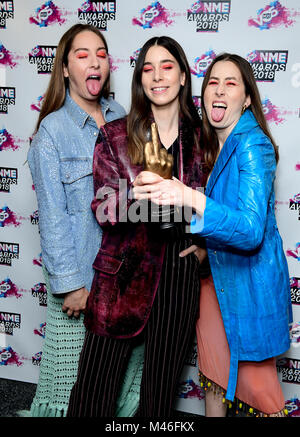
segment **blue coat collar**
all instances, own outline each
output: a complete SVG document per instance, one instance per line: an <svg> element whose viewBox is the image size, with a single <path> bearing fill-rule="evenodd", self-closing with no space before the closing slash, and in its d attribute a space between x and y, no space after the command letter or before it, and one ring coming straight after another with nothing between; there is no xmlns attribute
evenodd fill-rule
<svg viewBox="0 0 300 437"><path fill-rule="evenodd" d="M233 130L231 134L232 135L241 134L247 132L248 132L258 125L258 123L254 115L251 110L247 109L244 113L240 118L237 124ZM228 139L231 136L229 135Z"/></svg>
<svg viewBox="0 0 300 437"><path fill-rule="evenodd" d="M206 196L210 194L220 174L231 156L237 145L239 141L237 135L242 134L248 132L258 125L258 123L253 114L251 110L246 110L244 114L240 118L238 122L226 140L218 158L214 166L209 179L206 189Z"/></svg>

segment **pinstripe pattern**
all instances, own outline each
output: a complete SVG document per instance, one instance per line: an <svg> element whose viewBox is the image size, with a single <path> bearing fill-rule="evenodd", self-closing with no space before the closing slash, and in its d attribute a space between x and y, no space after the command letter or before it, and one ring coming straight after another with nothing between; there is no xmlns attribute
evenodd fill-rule
<svg viewBox="0 0 300 437"><path fill-rule="evenodd" d="M120 379L125 369L131 348L131 342L127 341L97 336L92 333L87 331L79 362L78 375L77 380L72 390L69 404L68 417L110 417L114 416L115 405L120 385Z"/></svg>
<svg viewBox="0 0 300 437"><path fill-rule="evenodd" d="M145 328L145 360L140 395L139 416L144 417L170 417L177 386L187 353L195 334L195 325L198 314L199 302L199 275L198 262L194 254L187 257L180 259L177 254L191 243L181 241L167 246L166 255L159 287L148 322Z"/></svg>
<svg viewBox="0 0 300 437"><path fill-rule="evenodd" d="M143 417L170 417L178 382L189 346L194 338L196 320L198 315L199 301L199 265L194 253L184 258L179 258L178 253L185 248L191 246L191 241L181 240L167 245L160 283L148 321L142 334L145 342L145 360L141 385L139 410L137 415ZM96 336L88 331L80 359L77 382L72 390L68 413L68 417L113 417L119 389L135 339L124 340Z"/></svg>

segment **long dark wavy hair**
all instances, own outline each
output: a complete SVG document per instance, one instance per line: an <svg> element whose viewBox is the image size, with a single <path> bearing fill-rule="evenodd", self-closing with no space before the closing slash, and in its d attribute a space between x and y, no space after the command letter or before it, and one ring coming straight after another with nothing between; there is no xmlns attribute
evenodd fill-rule
<svg viewBox="0 0 300 437"><path fill-rule="evenodd" d="M219 147L217 136L214 128L210 125L204 105L204 95L211 73L213 67L217 62L224 61L229 61L235 64L238 68L241 74L245 89L246 96L250 96L251 100L251 105L247 108L252 111L259 125L263 131L269 138L274 148L276 160L277 163L279 158L278 149L272 136L265 118L260 95L254 76L252 68L249 62L239 55L227 53L223 53L216 57L210 65L205 75L202 85L201 95L202 109L202 144L204 151L205 161L209 169L212 169L218 153Z"/></svg>
<svg viewBox="0 0 300 437"><path fill-rule="evenodd" d="M150 128L151 120L151 105L150 101L144 92L142 84L142 74L146 55L149 49L155 45L161 46L170 52L179 64L181 72L185 74L185 85L180 87L179 95L180 115L182 122L194 132L194 136L193 140L198 146L198 136L195 130L202 124L197 110L193 101L191 87L191 77L190 68L185 54L179 43L170 37L164 36L159 37L154 37L148 40L141 49L137 60L132 79L131 93L131 107L127 119L128 145L128 154L133 164L142 164L143 160L143 151L145 142L148 141L147 134Z"/></svg>
<svg viewBox="0 0 300 437"><path fill-rule="evenodd" d="M89 31L93 32L100 37L103 42L105 48L108 54L108 48L107 43L102 33L95 27L91 25L78 23L74 25L64 33L59 42L57 48L53 68L50 79L43 101L41 109L34 133L36 133L42 120L50 113L57 110L63 106L66 94L66 90L68 87L68 78L64 77L63 67L68 65L68 55L71 49L73 41L78 34L84 31ZM109 96L110 88L110 75L109 75L101 91L101 95L106 98Z"/></svg>

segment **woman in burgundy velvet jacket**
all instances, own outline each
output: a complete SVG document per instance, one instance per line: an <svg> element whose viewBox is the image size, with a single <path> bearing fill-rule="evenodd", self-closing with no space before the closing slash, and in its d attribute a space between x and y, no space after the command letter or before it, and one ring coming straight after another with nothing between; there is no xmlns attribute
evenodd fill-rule
<svg viewBox="0 0 300 437"><path fill-rule="evenodd" d="M141 49L132 80L132 104L128 117L106 124L100 131L95 150L93 163L95 196L92 208L103 231L102 243L94 263L95 275L85 314L86 338L80 361L78 379L72 391L68 416L114 416L115 404L122 379L132 348L139 342L145 342L144 366L140 392L139 417L170 416L178 382L187 352L195 336L195 325L198 315L200 263L195 253L180 258L180 253L193 244L192 237L184 232L184 220L169 229L161 229L160 223L149 223L145 208L151 202L139 203L133 198L139 193L149 193L149 197L155 195L151 189L161 177L153 172L144 170L144 145L148 141L151 122L155 120L161 144L174 156L173 175L189 187L197 188L205 185L206 177L200 145L200 120L192 99L190 71L184 52L178 43L169 37L156 37L149 40ZM181 211L186 220L186 212Z"/></svg>

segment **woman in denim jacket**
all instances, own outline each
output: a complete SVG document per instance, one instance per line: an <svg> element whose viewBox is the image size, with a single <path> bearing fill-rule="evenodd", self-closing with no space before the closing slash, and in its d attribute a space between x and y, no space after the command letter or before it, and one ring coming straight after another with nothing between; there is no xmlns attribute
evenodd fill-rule
<svg viewBox="0 0 300 437"><path fill-rule="evenodd" d="M92 213L90 206L94 193L93 188L92 163L95 143L100 126L125 115L124 109L109 96L110 74L107 43L104 38L96 28L88 25L76 24L65 33L58 44L54 67L38 121L36 131L28 155L28 160L38 200L40 237L44 272L48 293L47 326L38 386L31 410L32 416L62 416L66 414L71 388L76 377L78 361L85 331L80 313L84 311L92 282L93 270L92 265L100 244L102 232Z"/></svg>
<svg viewBox="0 0 300 437"><path fill-rule="evenodd" d="M246 405L247 411L259 415L284 415L284 397L277 376L275 357L287 351L290 345L289 328L292 318L288 268L275 218L274 207L275 200L274 183L278 152L264 118L260 97L250 64L238 55L223 54L214 60L207 71L202 88L203 143L206 162L210 170L205 195L190 188L177 181L164 181L156 185L161 197L156 202L161 205L174 204L192 207L195 212L190 231L205 237L209 262L212 276L201 282L200 314L197 326L198 356L202 382L206 385L206 416L222 416L226 414L227 400L232 402L236 396L240 408ZM184 253L196 250L194 245Z"/></svg>

